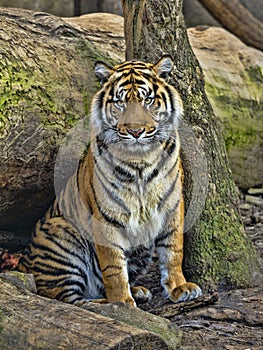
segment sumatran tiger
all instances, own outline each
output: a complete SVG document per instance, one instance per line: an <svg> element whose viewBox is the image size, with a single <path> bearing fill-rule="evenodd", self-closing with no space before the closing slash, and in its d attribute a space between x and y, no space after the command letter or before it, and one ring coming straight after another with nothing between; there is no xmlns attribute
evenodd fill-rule
<svg viewBox="0 0 263 350"><path fill-rule="evenodd" d="M158 255L162 285L167 298L176 303L196 298L202 294L200 287L191 282L187 282L182 271L184 214L184 201L182 193L183 170L179 154L180 144L178 133L178 122L183 113L182 101L176 89L167 82L174 65L170 55L165 55L155 64L138 61L125 62L112 68L102 62L95 63L95 73L101 84L101 88L94 96L91 107L90 126L90 145L82 157L76 170L43 218L38 221L33 232L32 239L20 260L19 271L32 273L35 277L38 294L80 306L88 302L121 302L136 306L136 302L150 300L151 292L143 286L136 286L136 276L144 271L151 260L154 248Z"/></svg>

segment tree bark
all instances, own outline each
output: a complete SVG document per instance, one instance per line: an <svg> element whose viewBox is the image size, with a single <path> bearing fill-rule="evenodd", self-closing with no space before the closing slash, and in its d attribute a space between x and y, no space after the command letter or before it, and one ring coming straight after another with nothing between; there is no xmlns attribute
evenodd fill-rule
<svg viewBox="0 0 263 350"><path fill-rule="evenodd" d="M238 37L244 42L248 45L254 47L258 49L263 50L263 26L262 22L255 18L250 11L249 11L237 0L198 0L220 23L226 28Z"/></svg>
<svg viewBox="0 0 263 350"><path fill-rule="evenodd" d="M135 308L124 305L97 305L93 303L84 310L75 306L44 298L34 294L25 288L29 285L30 276L21 274L0 274L0 348L7 350L17 349L21 350L36 349L86 349L93 350L121 349L125 350L132 349L176 349L180 343L181 333L170 321Z"/></svg>
<svg viewBox="0 0 263 350"><path fill-rule="evenodd" d="M237 208L237 195L235 186L231 176L222 134L205 93L203 73L190 47L182 14L182 0L143 1L123 0L123 4L125 23L125 37L127 45L126 54L127 59L139 59L150 62L155 62L162 54L167 53L173 57L175 65L172 82L181 94L184 104L185 113L184 121L190 124L195 136L195 141L203 151L207 162L208 190L204 207L200 216L193 227L188 230L185 235L185 254L184 269L187 277L204 285L210 286L216 283L231 286L240 286L249 285L258 277L259 271L257 257L251 244L245 234ZM192 162L196 156L189 144L188 135L181 132L181 136L185 148L191 150L183 156L189 159L185 162L186 182L186 201L190 209L191 201L191 189L195 184L193 180L201 179L206 176L205 166L193 179L193 171ZM202 205L196 197L196 206ZM200 196L203 189L200 187Z"/></svg>

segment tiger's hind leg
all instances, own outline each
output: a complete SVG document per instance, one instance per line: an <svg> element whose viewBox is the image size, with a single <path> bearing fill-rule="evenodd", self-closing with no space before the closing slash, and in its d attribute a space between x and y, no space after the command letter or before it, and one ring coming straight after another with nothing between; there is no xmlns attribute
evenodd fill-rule
<svg viewBox="0 0 263 350"><path fill-rule="evenodd" d="M95 251L91 243L84 239L61 217L50 219L44 223L38 222L33 233L32 241L20 261L18 269L23 272L33 273L35 279L38 293L45 297L54 298L64 302L75 304L80 306L89 300L104 297L104 289Z"/></svg>

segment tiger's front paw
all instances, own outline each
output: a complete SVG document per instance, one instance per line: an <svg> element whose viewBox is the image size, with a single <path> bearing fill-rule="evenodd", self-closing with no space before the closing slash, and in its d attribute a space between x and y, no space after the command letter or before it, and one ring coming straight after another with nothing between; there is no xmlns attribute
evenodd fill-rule
<svg viewBox="0 0 263 350"><path fill-rule="evenodd" d="M187 282L182 285L177 287L170 293L169 298L169 299L175 303L177 303L192 300L202 295L202 291L200 287L194 283L190 282Z"/></svg>
<svg viewBox="0 0 263 350"><path fill-rule="evenodd" d="M138 305L139 304L140 304L148 302L151 300L152 296L151 292L146 288L142 286L133 286L135 287L131 287L131 290L133 297Z"/></svg>

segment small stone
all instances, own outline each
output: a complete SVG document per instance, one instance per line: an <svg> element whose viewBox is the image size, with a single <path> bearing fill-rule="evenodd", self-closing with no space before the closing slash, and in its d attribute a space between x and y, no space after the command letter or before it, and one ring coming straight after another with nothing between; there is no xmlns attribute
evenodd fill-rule
<svg viewBox="0 0 263 350"><path fill-rule="evenodd" d="M248 191L249 194L252 195L263 194L263 188L250 188Z"/></svg>
<svg viewBox="0 0 263 350"><path fill-rule="evenodd" d="M263 200L262 198L250 195L246 195L245 199L246 201L246 202L259 206L263 206Z"/></svg>
<svg viewBox="0 0 263 350"><path fill-rule="evenodd" d="M1 273L1 277L10 282L14 284L18 287L21 288L26 289L36 294L37 292L34 276L31 274L27 274L21 273L17 271L8 271L10 272L5 272Z"/></svg>
<svg viewBox="0 0 263 350"><path fill-rule="evenodd" d="M239 205L239 208L242 210L249 210L253 207L248 203L243 203Z"/></svg>

